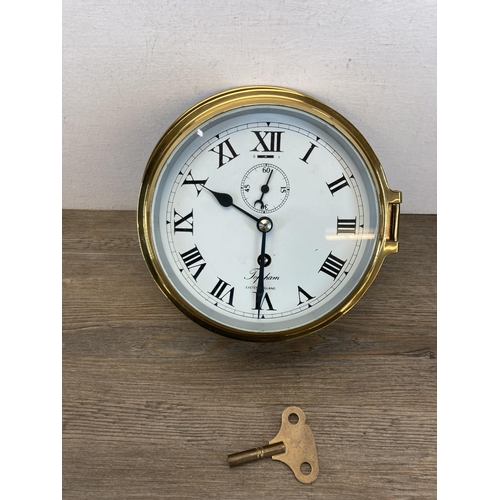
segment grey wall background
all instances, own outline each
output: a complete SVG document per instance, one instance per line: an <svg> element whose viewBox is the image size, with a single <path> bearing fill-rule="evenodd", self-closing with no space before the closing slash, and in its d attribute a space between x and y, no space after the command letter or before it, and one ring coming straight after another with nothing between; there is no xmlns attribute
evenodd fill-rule
<svg viewBox="0 0 500 500"><path fill-rule="evenodd" d="M352 122L369 141L382 163L391 187L403 191L402 212L407 213L436 213L436 5L434 0L362 0L310 1L290 0L272 1L158 0L110 1L63 0L63 208L88 209L135 209L142 174L153 147L171 122L186 109L209 95L235 86L262 84L285 86L310 94L337 110Z"/></svg>

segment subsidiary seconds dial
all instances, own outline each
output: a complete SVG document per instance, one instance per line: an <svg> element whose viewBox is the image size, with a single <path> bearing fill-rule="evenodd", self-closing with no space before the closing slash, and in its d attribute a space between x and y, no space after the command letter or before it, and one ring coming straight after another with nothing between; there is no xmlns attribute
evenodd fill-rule
<svg viewBox="0 0 500 500"><path fill-rule="evenodd" d="M267 163L262 163L252 167L248 172L246 172L241 183L241 195L247 206L257 212L265 214L273 212L281 208L288 198L290 187L288 179L283 170L273 164Z"/></svg>
<svg viewBox="0 0 500 500"><path fill-rule="evenodd" d="M139 228L143 253L157 283L175 305L198 323L221 334L248 340L277 340L310 333L336 319L355 303L374 277L385 255L397 250L397 221L400 193L389 190L375 160L366 154L366 144L358 142L332 110L330 122L311 105L310 98L286 89L251 87L226 92L209 99L186 113L166 134L153 154L146 172L139 207Z"/></svg>

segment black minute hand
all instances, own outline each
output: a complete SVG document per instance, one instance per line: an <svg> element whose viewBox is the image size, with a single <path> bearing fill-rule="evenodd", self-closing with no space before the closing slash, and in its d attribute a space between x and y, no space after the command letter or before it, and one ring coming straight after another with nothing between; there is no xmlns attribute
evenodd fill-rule
<svg viewBox="0 0 500 500"><path fill-rule="evenodd" d="M266 234L273 228L273 223L271 219L267 217L263 217L258 220L257 226L262 233L261 248L259 265L259 276L257 289L256 296L256 308L258 312L258 317L260 320L260 315L262 306L262 302L264 293L264 268L266 264Z"/></svg>
<svg viewBox="0 0 500 500"><path fill-rule="evenodd" d="M216 192L210 189L203 185L202 187L213 194L221 206L225 207L229 207L231 206L235 208L255 221L258 222L259 218L244 210L233 203L233 199L230 194L224 193Z"/></svg>
<svg viewBox="0 0 500 500"><path fill-rule="evenodd" d="M258 318L260 319L261 308L264 289L264 272L265 258L266 236L267 232L262 232L260 263L259 276L257 289L256 296L256 308L258 312Z"/></svg>

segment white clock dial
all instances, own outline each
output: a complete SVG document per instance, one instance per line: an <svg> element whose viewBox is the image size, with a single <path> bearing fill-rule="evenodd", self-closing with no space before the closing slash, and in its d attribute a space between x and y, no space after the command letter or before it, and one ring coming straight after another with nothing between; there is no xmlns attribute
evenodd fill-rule
<svg viewBox="0 0 500 500"><path fill-rule="evenodd" d="M364 173L362 160L356 152L332 130L303 113L284 108L252 107L230 112L206 123L184 141L166 165L154 196L155 244L166 273L175 277L175 285L180 294L201 311L234 328L249 328L264 332L296 327L341 302L351 291L368 265L373 249L378 217L375 187ZM273 224L266 236L263 273L263 290L258 290L261 265L261 247L263 235L256 222L265 215ZM227 206L214 193L232 198L232 204Z"/></svg>
<svg viewBox="0 0 500 500"><path fill-rule="evenodd" d="M142 251L154 278L161 289L184 313L205 327L225 335L248 340L278 340L310 333L337 319L356 303L374 278L386 254L398 251L397 232L401 192L390 190L374 153L361 135L347 120L314 99L291 90L272 87L244 87L216 95L196 105L177 120L158 143L147 166L139 199L138 222Z"/></svg>

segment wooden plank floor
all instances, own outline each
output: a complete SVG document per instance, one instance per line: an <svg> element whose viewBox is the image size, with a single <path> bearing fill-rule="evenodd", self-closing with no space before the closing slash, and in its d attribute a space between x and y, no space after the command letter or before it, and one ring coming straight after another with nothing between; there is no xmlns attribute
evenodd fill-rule
<svg viewBox="0 0 500 500"><path fill-rule="evenodd" d="M402 215L399 254L387 257L381 272L362 300L342 319L317 334L284 343L260 344L235 341L212 334L191 322L166 300L151 278L139 250L134 212L63 211L63 499L244 499L269 497L275 499L436 499L436 216ZM269 459L232 469L228 468L225 455L267 443L279 431L281 411L292 404L304 409L317 442L320 470L317 481L308 486L298 482L286 465Z"/></svg>

